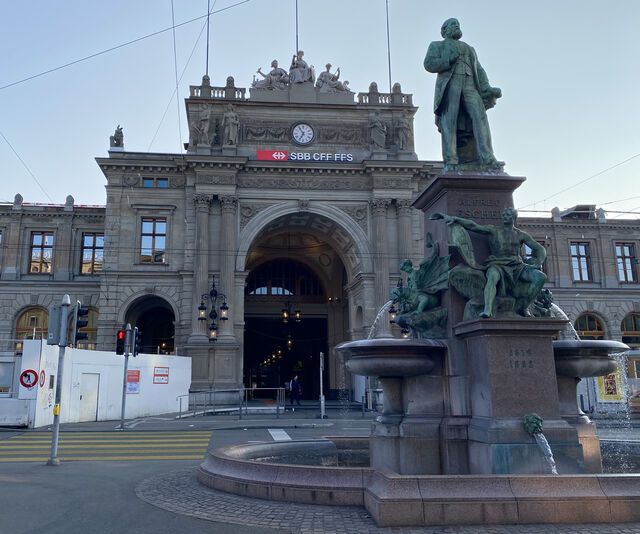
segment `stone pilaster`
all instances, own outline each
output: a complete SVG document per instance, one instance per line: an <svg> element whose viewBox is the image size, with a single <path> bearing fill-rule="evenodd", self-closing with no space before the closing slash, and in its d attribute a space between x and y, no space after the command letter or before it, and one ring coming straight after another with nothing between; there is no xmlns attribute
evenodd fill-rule
<svg viewBox="0 0 640 534"><path fill-rule="evenodd" d="M370 201L373 222L372 229L372 239L375 246L374 268L375 276L375 305L378 310L389 300L389 272L388 243L386 221L387 209L391 202L389 199L374 199ZM378 331L377 335L388 335L388 320L384 319L379 325Z"/></svg>
<svg viewBox="0 0 640 534"><path fill-rule="evenodd" d="M398 199L396 203L398 218L398 250L399 260L402 261L403 259L412 257L411 237L412 207L411 207L413 201L405 199Z"/></svg>
<svg viewBox="0 0 640 534"><path fill-rule="evenodd" d="M219 338L226 338L230 341L236 340L233 329L233 318L237 311L234 297L235 281L235 258L237 247L237 240L236 219L238 199L234 196L220 196L219 200L221 208L221 237L220 241L221 245L221 291L227 298L227 303L229 306L229 321L220 321Z"/></svg>
<svg viewBox="0 0 640 534"><path fill-rule="evenodd" d="M211 195L201 194L196 194L193 199L196 213L196 239L192 304L191 334L189 343L208 343L207 329L208 325L208 321L199 321L197 309L200 303L201 296L208 292L208 277L209 249L208 245L209 223L209 211L212 198Z"/></svg>

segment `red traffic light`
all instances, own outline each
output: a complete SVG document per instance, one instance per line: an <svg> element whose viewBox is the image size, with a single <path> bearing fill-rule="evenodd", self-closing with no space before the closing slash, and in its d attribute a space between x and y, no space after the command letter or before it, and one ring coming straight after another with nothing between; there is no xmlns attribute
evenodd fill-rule
<svg viewBox="0 0 640 534"><path fill-rule="evenodd" d="M118 332L117 330L116 341L116 354L121 355L123 355L125 351L125 338L126 334L124 330L119 330Z"/></svg>
<svg viewBox="0 0 640 534"><path fill-rule="evenodd" d="M119 340L123 340L125 337L125 331L121 330L117 332L117 339Z"/></svg>

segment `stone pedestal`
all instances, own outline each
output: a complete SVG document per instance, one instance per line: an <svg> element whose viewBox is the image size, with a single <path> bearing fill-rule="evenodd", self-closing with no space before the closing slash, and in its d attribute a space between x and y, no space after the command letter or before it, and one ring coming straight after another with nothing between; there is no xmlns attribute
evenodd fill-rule
<svg viewBox="0 0 640 534"><path fill-rule="evenodd" d="M551 446L560 474L584 473L583 455L577 431L562 418L560 409L551 336L565 327L566 321L555 319L499 319L493 318L465 322L454 326L454 335L463 342L469 365L469 387L472 416L468 428L470 473L487 474L549 473L549 468L534 439L527 434L521 421L525 414L536 413L544 419L544 433Z"/></svg>
<svg viewBox="0 0 640 534"><path fill-rule="evenodd" d="M384 392L384 403L383 412L373 424L370 442L370 461L372 467L389 469L401 475L434 475L442 473L440 457L440 428L442 421L444 403L443 390L443 377L436 375L421 375L402 378L380 378Z"/></svg>

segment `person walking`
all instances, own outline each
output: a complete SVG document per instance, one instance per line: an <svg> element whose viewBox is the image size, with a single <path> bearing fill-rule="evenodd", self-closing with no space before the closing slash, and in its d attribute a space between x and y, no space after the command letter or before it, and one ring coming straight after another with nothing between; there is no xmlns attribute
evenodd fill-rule
<svg viewBox="0 0 640 534"><path fill-rule="evenodd" d="M300 405L300 399L301 389L300 385L298 381L298 375L295 375L290 383L290 400L292 405L296 402L299 407Z"/></svg>

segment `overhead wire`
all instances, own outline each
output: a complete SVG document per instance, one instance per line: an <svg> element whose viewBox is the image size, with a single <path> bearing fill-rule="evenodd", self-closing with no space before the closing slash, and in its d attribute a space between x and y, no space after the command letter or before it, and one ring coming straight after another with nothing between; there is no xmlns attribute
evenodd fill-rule
<svg viewBox="0 0 640 534"><path fill-rule="evenodd" d="M176 39L175 28L175 23L174 0L171 0L172 29L173 37L174 68L175 85L176 103L179 136L178 143L178 152L182 154L183 148L181 145L182 141L181 126L181 118L179 97L178 78L177 55Z"/></svg>
<svg viewBox="0 0 640 534"><path fill-rule="evenodd" d="M175 29L202 19L209 15L202 15L175 25L143 36L92 54L83 57L53 68L41 72L2 86L0 86L0 91L28 81L41 77L45 75L85 61L124 47ZM219 13L240 5L250 2L252 0L243 0L234 4L219 9L211 14Z"/></svg>

